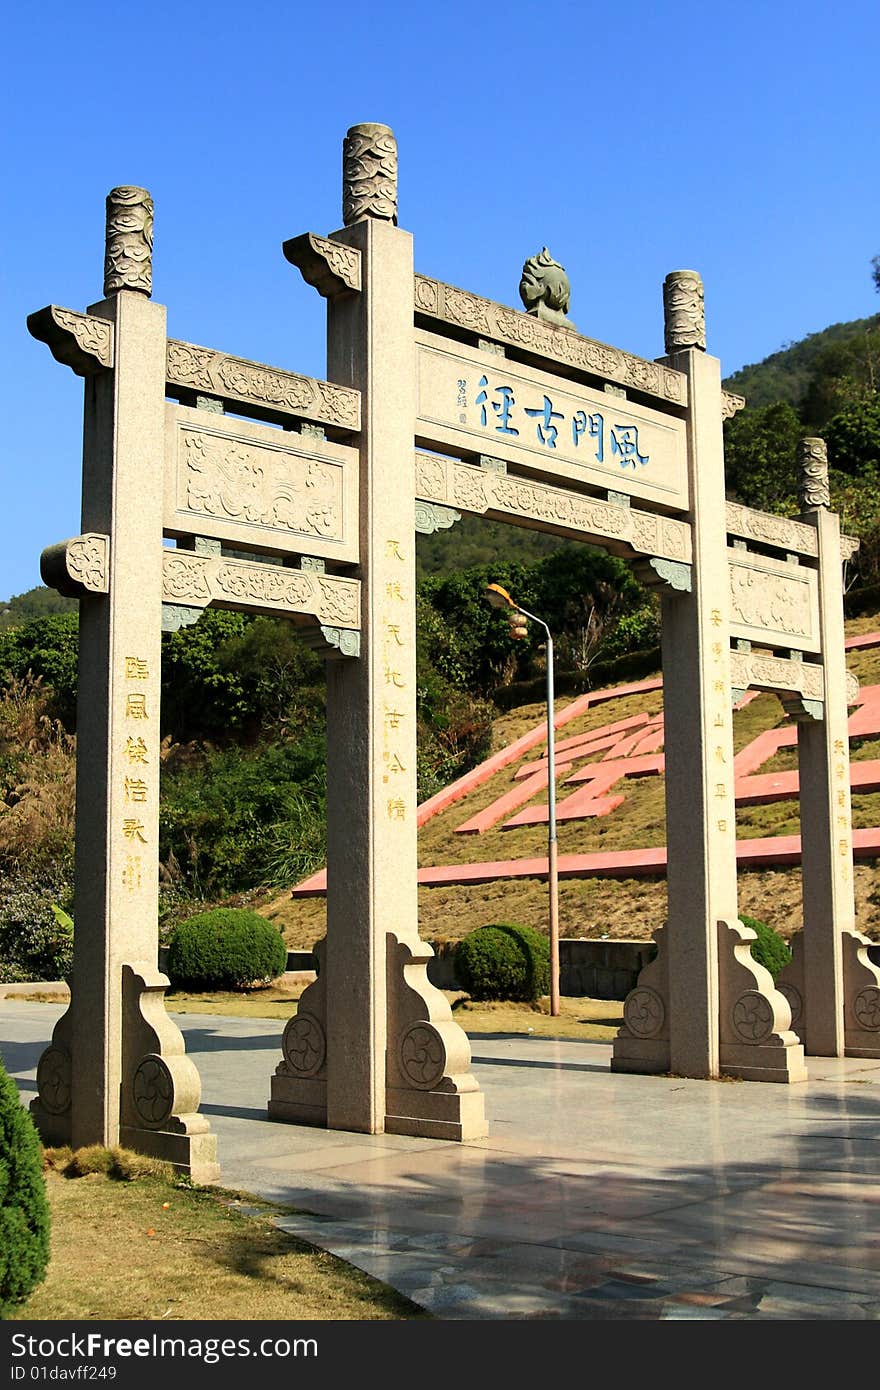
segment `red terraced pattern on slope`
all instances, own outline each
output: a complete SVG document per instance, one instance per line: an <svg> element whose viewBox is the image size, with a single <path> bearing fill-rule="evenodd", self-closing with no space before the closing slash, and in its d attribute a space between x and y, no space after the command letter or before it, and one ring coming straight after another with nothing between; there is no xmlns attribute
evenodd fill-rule
<svg viewBox="0 0 880 1390"><path fill-rule="evenodd" d="M794 798L797 794L797 772L784 772L757 777L750 775L780 749L797 744L796 730L786 727L761 734L734 759L738 804ZM606 758L613 758L618 737L608 737L638 726L649 731L639 733L632 757L620 761L633 773L632 763L646 764L640 774L662 770L663 758L637 757L654 751L662 738L661 716L636 715L557 744L557 752L573 753L556 766L570 766L571 761L610 745ZM418 807L418 826L462 798L547 738L545 721ZM666 871L666 847L560 857L560 877L612 876L627 877ZM419 884L483 882L497 878L546 877L547 861L546 857L462 865L426 867L418 871ZM737 859L740 866L800 863L800 836L738 841ZM578 697L555 715L554 728L561 728L589 708L626 695L662 688L662 680L656 678ZM880 685L861 691L861 702L849 719L850 738L879 733ZM507 807L512 810L547 785L547 756L518 771L520 786L508 795L518 797ZM880 760L851 763L851 790L864 793L880 790ZM880 855L879 827L853 831L854 856L868 858ZM293 896L320 896L326 892L326 870L320 870L292 889ZM880 632L845 639L845 649L880 647ZM594 800L592 814L606 814L624 798L605 797ZM591 778L592 767L605 771L609 764L598 763L567 778L572 782ZM759 691L748 691L735 708L740 709L758 697ZM548 816L546 807L529 808L529 813L543 811L543 821ZM532 785L527 797L520 796L528 778ZM565 801L556 812L564 820Z"/></svg>

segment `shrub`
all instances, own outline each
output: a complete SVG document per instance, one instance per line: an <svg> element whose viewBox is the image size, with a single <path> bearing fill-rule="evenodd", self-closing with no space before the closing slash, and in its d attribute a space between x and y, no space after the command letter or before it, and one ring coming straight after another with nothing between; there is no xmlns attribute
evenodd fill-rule
<svg viewBox="0 0 880 1390"><path fill-rule="evenodd" d="M49 1256L49 1211L43 1174L40 1143L31 1117L21 1105L17 1088L0 1063L0 1317L4 1317L26 1299L35 1286L45 1277Z"/></svg>
<svg viewBox="0 0 880 1390"><path fill-rule="evenodd" d="M10 983L16 980L53 981L66 978L72 967L73 925L65 906L71 905L72 889L65 865L53 865L28 877L0 878L0 980Z"/></svg>
<svg viewBox="0 0 880 1390"><path fill-rule="evenodd" d="M287 951L279 930L258 914L248 909L212 909L187 919L176 928L170 941L167 969L173 987L196 989L238 989L269 981L281 974L286 965Z"/></svg>
<svg viewBox="0 0 880 1390"><path fill-rule="evenodd" d="M756 932L757 940L750 942L752 959L763 965L768 969L775 980L784 967L791 961L792 954L784 939L769 925L752 917L740 914L739 919L744 925Z"/></svg>
<svg viewBox="0 0 880 1390"><path fill-rule="evenodd" d="M502 923L484 926L473 931L456 946L454 962L456 977L473 1000L507 999L533 1002L549 991L550 977L549 942L544 935L530 927Z"/></svg>

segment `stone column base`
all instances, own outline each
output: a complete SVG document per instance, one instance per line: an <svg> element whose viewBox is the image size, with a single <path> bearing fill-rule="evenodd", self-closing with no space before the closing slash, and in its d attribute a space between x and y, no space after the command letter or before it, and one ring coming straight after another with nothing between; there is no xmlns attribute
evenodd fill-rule
<svg viewBox="0 0 880 1390"><path fill-rule="evenodd" d="M326 938L322 938L313 948L318 968L317 978L301 994L296 1013L287 1021L282 1038L282 1059L271 1079L270 1098L267 1109L270 1118L277 1121L323 1127L327 1126L327 1032L326 1009Z"/></svg>
<svg viewBox="0 0 880 1390"><path fill-rule="evenodd" d="M326 1078L292 1076L282 1062L272 1077L270 1097L267 1108L269 1118L278 1122L296 1123L326 1128L327 1117Z"/></svg>
<svg viewBox="0 0 880 1390"><path fill-rule="evenodd" d="M61 1147L72 1144L71 1082L72 1078L72 1021L71 1004L54 1026L51 1042L39 1059L37 1070L37 1096L31 1101L30 1111L43 1145ZM68 982L73 988L73 978Z"/></svg>
<svg viewBox="0 0 880 1390"><path fill-rule="evenodd" d="M465 1092L422 1091L387 1089L385 1126L386 1132L462 1142L478 1140L488 1136L488 1127L484 1113L484 1098L474 1082L474 1090Z"/></svg>
<svg viewBox="0 0 880 1390"><path fill-rule="evenodd" d="M167 1162L176 1169L189 1175L195 1184L206 1185L219 1181L220 1169L217 1159L217 1136L210 1132L207 1120L199 1115L186 1117L188 1124L179 1131L146 1129L124 1125L120 1127L120 1144L139 1153Z"/></svg>

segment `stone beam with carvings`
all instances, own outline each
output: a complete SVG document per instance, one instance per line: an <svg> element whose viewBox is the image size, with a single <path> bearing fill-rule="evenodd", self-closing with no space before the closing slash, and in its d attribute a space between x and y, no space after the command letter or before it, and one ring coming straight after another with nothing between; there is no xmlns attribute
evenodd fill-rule
<svg viewBox="0 0 880 1390"><path fill-rule="evenodd" d="M111 368L114 362L113 325L104 319L54 305L50 305L28 316L27 327L33 337L47 345L57 361L69 367L79 376L86 377Z"/></svg>
<svg viewBox="0 0 880 1390"><path fill-rule="evenodd" d="M545 359L550 364L561 364L681 407L687 406L687 381L683 374L659 363L636 357L620 350L584 337L569 329L544 322L535 317L424 276L415 275L414 294L416 315L471 332L476 335Z"/></svg>
<svg viewBox="0 0 880 1390"><path fill-rule="evenodd" d="M816 557L818 553L816 532L814 528L797 520L753 509L729 501L726 505L726 527L728 534L780 549L792 554ZM841 535L841 560L849 560L859 547L857 538Z"/></svg>
<svg viewBox="0 0 880 1390"><path fill-rule="evenodd" d="M740 690L753 689L792 693L807 701L819 703L824 701L824 671L822 665L756 652L732 650L730 655L732 687ZM846 674L847 703L853 705L858 699L859 681L849 670Z"/></svg>
<svg viewBox="0 0 880 1390"><path fill-rule="evenodd" d="M461 463L453 459L416 451L416 500L501 520L530 519L540 527L581 540L598 540L621 555L645 555L688 564L692 557L691 527L679 520L511 475L501 470Z"/></svg>
<svg viewBox="0 0 880 1390"><path fill-rule="evenodd" d="M165 603L202 610L211 603L240 610L312 616L320 626L358 633L361 627L360 608L360 581L305 568L301 570L255 561L244 561L215 555L167 549L163 553L163 599Z"/></svg>
<svg viewBox="0 0 880 1390"><path fill-rule="evenodd" d="M360 393L356 390L222 353L209 348L169 339L167 345L166 378L171 394L177 395L179 388L216 397L234 408L249 407L257 414L277 421L292 417L321 425L346 434L360 431L361 415Z"/></svg>

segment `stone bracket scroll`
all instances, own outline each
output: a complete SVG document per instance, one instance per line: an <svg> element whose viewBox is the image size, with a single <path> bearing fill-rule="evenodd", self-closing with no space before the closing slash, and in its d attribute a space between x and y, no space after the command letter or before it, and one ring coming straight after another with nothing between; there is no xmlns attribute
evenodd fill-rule
<svg viewBox="0 0 880 1390"><path fill-rule="evenodd" d="M356 248L309 233L284 241L282 248L285 258L300 270L304 280L328 300L361 290L361 252Z"/></svg>
<svg viewBox="0 0 880 1390"><path fill-rule="evenodd" d="M86 533L46 548L41 554L40 571L43 582L63 596L77 598L89 593L102 594L109 592L109 537L99 533Z"/></svg>
<svg viewBox="0 0 880 1390"><path fill-rule="evenodd" d="M739 411L745 408L747 402L745 398L739 395L726 391L722 391L722 419L726 420L731 418Z"/></svg>
<svg viewBox="0 0 880 1390"><path fill-rule="evenodd" d="M79 376L87 377L113 367L114 361L113 325L104 319L51 305L28 316L27 327L33 337L47 345L57 361L69 367Z"/></svg>
<svg viewBox="0 0 880 1390"><path fill-rule="evenodd" d="M649 557L646 562L638 563L635 567L639 578L649 587L660 587L669 588L677 592L692 592L692 565L657 557Z"/></svg>
<svg viewBox="0 0 880 1390"><path fill-rule="evenodd" d="M415 529L417 533L428 535L438 531L449 529L462 519L462 513L452 508L439 504L416 501L415 508Z"/></svg>
<svg viewBox="0 0 880 1390"><path fill-rule="evenodd" d="M321 625L316 629L307 629L303 634L303 639L308 646L326 658L331 659L335 657L359 657L361 649L361 633L352 629Z"/></svg>

